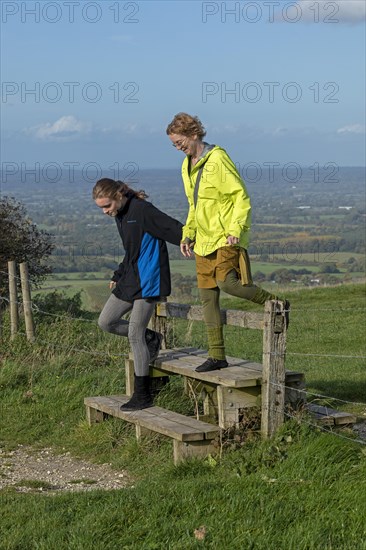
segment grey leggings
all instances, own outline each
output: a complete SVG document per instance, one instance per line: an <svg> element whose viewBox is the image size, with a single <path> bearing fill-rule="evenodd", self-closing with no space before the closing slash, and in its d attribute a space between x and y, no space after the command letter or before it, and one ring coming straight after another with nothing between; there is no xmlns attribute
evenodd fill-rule
<svg viewBox="0 0 366 550"><path fill-rule="evenodd" d="M145 339L145 335L146 329L155 307L155 302L142 299L136 300L133 302L127 302L119 299L112 293L104 307L99 317L98 322L99 327L103 330L121 336L128 337L134 358L134 368L136 376L145 376L149 375L149 368L150 356ZM123 320L120 318L131 310L130 321Z"/></svg>

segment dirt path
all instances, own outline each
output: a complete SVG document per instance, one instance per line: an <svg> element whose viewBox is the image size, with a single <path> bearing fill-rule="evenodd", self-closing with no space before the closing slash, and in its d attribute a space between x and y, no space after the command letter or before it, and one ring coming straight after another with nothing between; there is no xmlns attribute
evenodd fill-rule
<svg viewBox="0 0 366 550"><path fill-rule="evenodd" d="M133 481L126 471L117 471L112 469L110 464L97 465L87 461L75 458L68 452L60 455L55 453L52 448L36 449L30 446L19 445L15 450L6 450L0 447L0 490L9 487L14 487L17 492L26 493L34 492L50 494L67 491L69 492L90 491L98 489L107 490L120 489L133 486ZM366 422L353 425L353 431L359 440L366 441Z"/></svg>
<svg viewBox="0 0 366 550"><path fill-rule="evenodd" d="M65 491L73 492L100 489L106 490L119 489L132 485L132 480L125 471L114 471L109 464L96 465L87 461L74 458L68 452L61 455L55 454L51 448L37 450L29 446L20 445L14 450L10 451L0 448L0 490L6 487L15 487L17 492L32 492L55 493Z"/></svg>

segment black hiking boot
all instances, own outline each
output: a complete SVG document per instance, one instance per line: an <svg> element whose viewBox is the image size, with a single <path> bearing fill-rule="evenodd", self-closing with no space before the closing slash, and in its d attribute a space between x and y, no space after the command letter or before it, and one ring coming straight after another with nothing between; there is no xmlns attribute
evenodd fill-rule
<svg viewBox="0 0 366 550"><path fill-rule="evenodd" d="M196 372L207 372L217 370L228 367L228 363L225 359L223 360L213 358L209 357L206 361L195 369Z"/></svg>
<svg viewBox="0 0 366 550"><path fill-rule="evenodd" d="M149 329L146 329L145 338L146 343L150 354L150 362L154 361L158 356L161 348L162 338L163 340L163 335L157 332L153 331Z"/></svg>
<svg viewBox="0 0 366 550"><path fill-rule="evenodd" d="M143 409L148 408L153 406L153 398L151 394L150 387L150 376L136 376L135 374L134 379L135 383L135 387L134 392L130 400L126 403L120 406L121 411L134 411Z"/></svg>

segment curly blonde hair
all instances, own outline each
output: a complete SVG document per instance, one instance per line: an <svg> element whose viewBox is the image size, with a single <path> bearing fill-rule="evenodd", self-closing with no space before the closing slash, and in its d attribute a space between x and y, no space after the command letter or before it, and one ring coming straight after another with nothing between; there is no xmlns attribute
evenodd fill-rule
<svg viewBox="0 0 366 550"><path fill-rule="evenodd" d="M203 125L197 116L192 116L184 112L180 112L174 116L173 120L171 121L167 127L166 132L169 135L174 134L178 134L186 136L190 136L197 135L201 139L207 134Z"/></svg>

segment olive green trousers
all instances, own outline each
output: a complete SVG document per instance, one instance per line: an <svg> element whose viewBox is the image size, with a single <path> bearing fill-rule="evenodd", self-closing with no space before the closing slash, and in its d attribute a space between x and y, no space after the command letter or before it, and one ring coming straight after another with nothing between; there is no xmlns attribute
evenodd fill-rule
<svg viewBox="0 0 366 550"><path fill-rule="evenodd" d="M223 332L223 328L220 311L220 290L233 296L248 300L258 304L263 304L268 300L277 299L276 296L253 284L249 285L243 285L239 279L235 270L233 270L227 274L224 282L217 281L217 287L210 289L199 289L200 296L203 307L203 316L207 332L209 356L218 359L225 359L225 348Z"/></svg>

